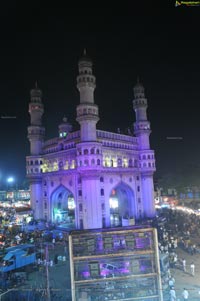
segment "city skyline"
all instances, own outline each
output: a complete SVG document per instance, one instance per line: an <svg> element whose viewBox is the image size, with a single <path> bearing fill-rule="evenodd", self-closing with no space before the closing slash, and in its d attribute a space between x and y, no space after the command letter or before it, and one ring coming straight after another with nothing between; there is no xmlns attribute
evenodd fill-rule
<svg viewBox="0 0 200 301"><path fill-rule="evenodd" d="M0 83L2 96L1 106L1 149L0 172L2 182L11 175L16 177L16 181L21 182L25 176L25 156L29 154L29 143L27 137L27 127L30 123L28 111L28 105L30 98L30 91L35 85L35 80L43 92L44 114L43 123L47 130L46 135L47 140L58 135L58 126L64 114L77 130L78 125L75 121L76 107L79 101L79 95L76 86L76 77L78 73L77 63L85 47L94 64L94 71L97 81L97 88L95 94L95 102L99 105L100 119L97 128L117 132L118 127L124 132L129 128L133 128L134 112L132 107L133 89L138 77L145 87L145 92L148 102L148 118L151 123L152 132L151 137L151 148L155 150L157 166L157 177L172 173L176 175L183 173L183 169L190 174L196 168L198 173L200 145L197 140L200 127L198 112L198 101L200 97L200 89L199 85L200 69L198 30L198 8L177 7L173 4L163 3L163 8L154 8L146 4L135 4L132 11L130 4L120 10L117 6L112 11L84 7L64 9L64 4L59 7L47 6L37 1L31 6L22 2L17 6L15 1L5 5L1 19L1 34L2 38Z"/></svg>

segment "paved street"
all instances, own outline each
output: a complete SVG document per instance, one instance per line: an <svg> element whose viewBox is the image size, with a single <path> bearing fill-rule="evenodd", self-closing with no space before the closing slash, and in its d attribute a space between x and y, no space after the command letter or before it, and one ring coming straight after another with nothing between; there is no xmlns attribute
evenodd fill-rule
<svg viewBox="0 0 200 301"><path fill-rule="evenodd" d="M49 286L51 290L51 300L54 301L58 300L61 301L71 301L71 292L70 273L69 260L65 253L64 246L59 244L57 244L54 249L49 248L49 259L54 260L56 254L62 257L66 255L66 261L58 260L58 263L48 267L49 275ZM27 292L37 291L38 295L37 301L45 300L45 290L47 286L46 268L44 265L40 265L40 268L38 268L33 272L28 273L28 277L27 281L23 285L15 289L18 289L22 291ZM30 298L31 301L33 300Z"/></svg>
<svg viewBox="0 0 200 301"><path fill-rule="evenodd" d="M184 258L186 259L186 264L187 270L186 274L182 269L171 269L171 273L173 277L174 277L176 281L175 284L175 288L176 294L178 299L183 300L182 295L183 289L185 288L188 290L189 294L189 299L187 300L194 301L200 300L200 293L199 295L200 287L200 254L191 255L179 248L178 249L177 251L179 259ZM190 272L190 266L191 262L194 262L195 266L195 276L193 277ZM168 300L167 297L166 300Z"/></svg>
<svg viewBox="0 0 200 301"><path fill-rule="evenodd" d="M177 252L180 259L185 257L187 266L187 273L185 273L180 269L175 268L171 269L171 273L174 277L176 281L175 284L175 288L178 299L182 300L182 293L184 286L189 292L189 300L194 301L200 300L200 293L199 295L200 287L200 254L191 255L179 248L178 248ZM52 267L49 267L49 277L50 287L53 288L54 296L53 301L56 300L64 301L71 300L70 296L71 292L69 273L69 263L68 259L64 262L59 260L57 264ZM30 273L29 278L25 287L26 289L39 288L43 289L46 285L46 278L45 267L42 270ZM65 255L63 246L57 245L54 250L50 249L49 252L49 259L54 258L55 254ZM193 260L196 268L195 277L191 276L190 269L190 265ZM169 300L169 295L165 292L164 296L164 300L167 301Z"/></svg>

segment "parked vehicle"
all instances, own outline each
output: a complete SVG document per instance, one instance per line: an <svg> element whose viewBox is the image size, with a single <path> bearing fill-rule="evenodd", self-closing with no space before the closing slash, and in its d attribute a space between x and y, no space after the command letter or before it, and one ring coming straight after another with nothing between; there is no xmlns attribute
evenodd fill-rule
<svg viewBox="0 0 200 301"><path fill-rule="evenodd" d="M7 272L19 269L22 267L32 264L34 264L36 261L36 253L34 249L34 245L30 244L24 244L26 245L21 245L9 248L6 249L9 249L5 256L3 258L1 262L0 269L1 272Z"/></svg>

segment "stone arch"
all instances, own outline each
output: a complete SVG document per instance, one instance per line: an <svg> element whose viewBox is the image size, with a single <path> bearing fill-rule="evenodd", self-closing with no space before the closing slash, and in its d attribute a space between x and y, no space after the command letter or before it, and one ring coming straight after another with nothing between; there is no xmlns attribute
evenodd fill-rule
<svg viewBox="0 0 200 301"><path fill-rule="evenodd" d="M135 197L134 192L126 183L122 182L120 182L120 183L113 187L113 188L110 193L109 199L110 211L110 220L111 226L121 226L122 224L122 219L125 219L136 218L137 214L136 209Z"/></svg>
<svg viewBox="0 0 200 301"><path fill-rule="evenodd" d="M63 185L61 185L55 189L52 193L50 197L50 219L55 223L60 222L64 223L66 227L73 228L75 227L75 201L72 192Z"/></svg>

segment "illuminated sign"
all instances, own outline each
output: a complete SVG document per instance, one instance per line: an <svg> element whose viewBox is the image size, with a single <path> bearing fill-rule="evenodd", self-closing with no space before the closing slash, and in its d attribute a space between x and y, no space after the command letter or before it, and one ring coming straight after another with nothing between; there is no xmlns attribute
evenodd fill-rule
<svg viewBox="0 0 200 301"><path fill-rule="evenodd" d="M13 199L14 197L14 192L7 192L7 196L5 196L9 199Z"/></svg>

